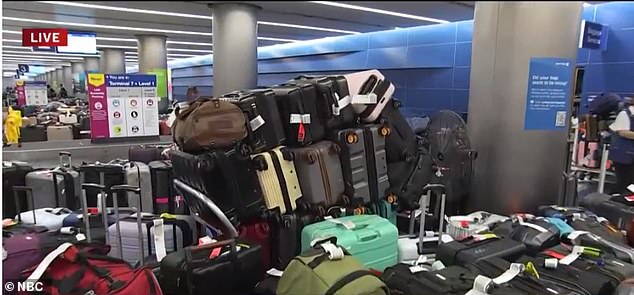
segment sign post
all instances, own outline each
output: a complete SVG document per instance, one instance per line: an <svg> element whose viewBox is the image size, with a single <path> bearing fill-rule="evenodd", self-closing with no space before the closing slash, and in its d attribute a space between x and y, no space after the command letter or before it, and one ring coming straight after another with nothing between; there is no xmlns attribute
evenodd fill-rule
<svg viewBox="0 0 634 295"><path fill-rule="evenodd" d="M570 59L564 58L532 58L530 61L527 91L524 130L558 130L566 128L569 98L570 97L571 79L574 65Z"/></svg>

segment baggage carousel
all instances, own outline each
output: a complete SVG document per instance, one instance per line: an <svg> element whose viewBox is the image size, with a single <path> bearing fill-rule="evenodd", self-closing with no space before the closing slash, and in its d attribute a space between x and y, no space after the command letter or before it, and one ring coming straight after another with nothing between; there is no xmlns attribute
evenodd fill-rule
<svg viewBox="0 0 634 295"><path fill-rule="evenodd" d="M129 140L125 142L99 143L92 143L90 139L59 141L48 141L23 143L21 147L15 144L3 148L2 157L3 161L18 161L29 162L33 167L37 168L54 167L59 164L59 152L71 152L73 165L77 166L84 162L93 162L97 161L104 162L110 161L116 159L127 159L129 146L133 145L148 144L168 144L172 142L172 136L161 136L158 138Z"/></svg>

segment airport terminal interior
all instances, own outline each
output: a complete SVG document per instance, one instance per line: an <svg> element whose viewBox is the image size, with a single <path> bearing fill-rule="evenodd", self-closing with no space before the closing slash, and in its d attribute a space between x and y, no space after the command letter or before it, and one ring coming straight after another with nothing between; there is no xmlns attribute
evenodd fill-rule
<svg viewBox="0 0 634 295"><path fill-rule="evenodd" d="M480 295L489 294L634 295L634 1L2 1L2 219L2 294L303 295Z"/></svg>

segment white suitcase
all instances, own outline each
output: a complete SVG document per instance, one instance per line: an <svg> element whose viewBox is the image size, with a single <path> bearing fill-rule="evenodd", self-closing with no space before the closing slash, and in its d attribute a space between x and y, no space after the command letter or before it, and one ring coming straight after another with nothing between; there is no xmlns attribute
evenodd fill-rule
<svg viewBox="0 0 634 295"><path fill-rule="evenodd" d="M269 151L253 155L252 158L257 166L256 171L260 185L262 189L263 196L267 209L272 210L279 210L279 215L289 213L295 210L297 206L298 200L302 197L302 193L298 179L292 155L287 151L285 147L281 146Z"/></svg>
<svg viewBox="0 0 634 295"><path fill-rule="evenodd" d="M47 228L50 231L54 231L58 230L62 227L64 219L69 215L73 213L70 209L64 208L42 208L24 212L17 215L15 219L24 224L43 226Z"/></svg>
<svg viewBox="0 0 634 295"><path fill-rule="evenodd" d="M357 72L344 75L348 84L349 92L352 97L352 105L355 113L359 114L360 118L363 122L371 123L376 121L384 108L391 100L395 90L394 86L379 70L369 70L367 71ZM376 94L382 94L379 98Z"/></svg>
<svg viewBox="0 0 634 295"><path fill-rule="evenodd" d="M60 114L58 120L60 123L67 124L74 124L78 123L78 118L76 114L67 113L65 114Z"/></svg>

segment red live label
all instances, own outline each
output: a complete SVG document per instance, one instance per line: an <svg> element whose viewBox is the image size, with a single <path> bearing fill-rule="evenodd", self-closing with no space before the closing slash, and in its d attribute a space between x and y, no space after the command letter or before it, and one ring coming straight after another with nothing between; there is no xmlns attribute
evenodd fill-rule
<svg viewBox="0 0 634 295"><path fill-rule="evenodd" d="M47 29L38 28L34 29L22 29L22 46L67 46L68 40L68 33L67 29L58 28L52 29Z"/></svg>

